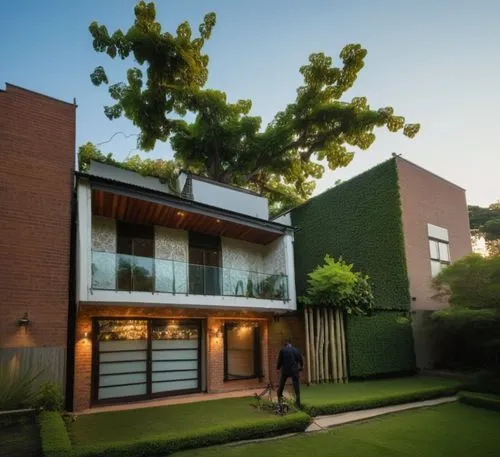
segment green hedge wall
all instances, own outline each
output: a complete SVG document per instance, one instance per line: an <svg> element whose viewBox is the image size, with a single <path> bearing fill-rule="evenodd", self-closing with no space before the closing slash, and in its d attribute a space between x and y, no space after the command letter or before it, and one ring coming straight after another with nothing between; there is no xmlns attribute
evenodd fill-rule
<svg viewBox="0 0 500 457"><path fill-rule="evenodd" d="M370 170L319 195L291 212L292 223L300 229L295 235L295 264L297 295L304 294L308 274L318 265L322 265L325 254L330 254L336 258L341 256L347 261L355 264L355 269L370 276L377 308L392 309L409 309L410 303L402 226L396 159L391 159Z"/></svg>
<svg viewBox="0 0 500 457"><path fill-rule="evenodd" d="M63 419L60 413L56 412L41 412L38 418L39 425L42 451L44 457L71 457L72 453L72 448Z"/></svg>
<svg viewBox="0 0 500 457"><path fill-rule="evenodd" d="M378 311L369 316L349 316L347 322L347 331L346 335L349 367L349 376L364 378L376 375L409 372L415 371L415 361L412 329L407 313L392 311Z"/></svg>

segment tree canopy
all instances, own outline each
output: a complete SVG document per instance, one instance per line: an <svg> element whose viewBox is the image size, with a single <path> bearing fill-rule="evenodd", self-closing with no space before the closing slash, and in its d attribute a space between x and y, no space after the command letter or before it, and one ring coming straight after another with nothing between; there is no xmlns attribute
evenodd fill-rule
<svg viewBox="0 0 500 457"><path fill-rule="evenodd" d="M484 237L489 255L500 255L500 201L490 205L487 208L478 206L469 206L469 213L470 227L474 238L475 237Z"/></svg>
<svg viewBox="0 0 500 457"><path fill-rule="evenodd" d="M349 101L344 100L345 94L354 85L368 52L359 44L348 44L341 50L339 65L323 53L310 54L308 63L300 68L304 84L297 89L296 99L276 114L270 123L263 125L260 116L251 115L252 100L228 101L224 91L205 88L208 75L208 56L203 53L203 46L210 37L216 21L215 13L207 14L198 29L200 35L194 38L190 23L180 23L175 34L165 32L157 21L154 4L141 1L135 6L135 22L127 31L117 30L110 34L105 26L93 22L89 28L96 52L105 52L113 59L117 57L134 61L133 67L128 68L126 82L110 84L105 69L99 65L90 78L95 85L108 84L109 93L115 104L104 108L109 120L124 116L139 128L138 148L152 150L157 142L170 140L176 163L188 170L221 182L251 189L269 198L274 211L297 204L310 197L315 187L315 180L323 176L326 166L331 170L349 165L353 157L353 148L367 149L375 140L375 129L380 126L413 138L419 130L419 124L406 124L404 117L395 115L392 107L372 109L365 97L356 97ZM186 113L191 113L192 121L186 120Z"/></svg>

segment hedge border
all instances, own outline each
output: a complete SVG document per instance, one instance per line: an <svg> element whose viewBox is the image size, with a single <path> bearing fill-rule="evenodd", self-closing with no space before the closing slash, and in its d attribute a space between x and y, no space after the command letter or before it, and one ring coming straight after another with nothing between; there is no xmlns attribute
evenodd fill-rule
<svg viewBox="0 0 500 457"><path fill-rule="evenodd" d="M22 410L0 411L0 428L8 427L14 425L30 423L35 423L35 409L24 409Z"/></svg>
<svg viewBox="0 0 500 457"><path fill-rule="evenodd" d="M472 406L495 411L500 411L500 396L496 395L479 393L471 392L460 392L458 397L460 403Z"/></svg>
<svg viewBox="0 0 500 457"><path fill-rule="evenodd" d="M70 457L72 454L72 448L64 421L60 413L56 412L41 412L38 418L40 433L42 451L43 457Z"/></svg>
<svg viewBox="0 0 500 457"><path fill-rule="evenodd" d="M233 426L216 427L197 433L189 432L185 434L176 436L158 436L132 442L121 442L81 446L74 446L74 455L78 457L156 457L165 456L179 451L223 444L238 441L266 438L294 432L303 432L311 422L311 418L304 412L296 412L280 418L272 417L262 419L253 423L237 424Z"/></svg>
<svg viewBox="0 0 500 457"><path fill-rule="evenodd" d="M362 410L395 405L419 401L423 401L428 400L456 395L463 386L458 384L455 386L434 388L416 392L411 392L396 395L377 398L360 400L343 403L335 403L320 405L313 405L303 404L303 410L313 417L324 415L336 414L345 412Z"/></svg>

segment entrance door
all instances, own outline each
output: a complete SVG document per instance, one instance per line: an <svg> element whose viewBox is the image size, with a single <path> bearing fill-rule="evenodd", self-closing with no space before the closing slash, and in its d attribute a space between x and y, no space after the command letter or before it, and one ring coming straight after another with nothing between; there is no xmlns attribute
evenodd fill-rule
<svg viewBox="0 0 500 457"><path fill-rule="evenodd" d="M201 328L200 321L184 321L148 319L139 320L117 319L95 319L94 326L93 398L95 402L126 401L190 392L200 391L201 371Z"/></svg>

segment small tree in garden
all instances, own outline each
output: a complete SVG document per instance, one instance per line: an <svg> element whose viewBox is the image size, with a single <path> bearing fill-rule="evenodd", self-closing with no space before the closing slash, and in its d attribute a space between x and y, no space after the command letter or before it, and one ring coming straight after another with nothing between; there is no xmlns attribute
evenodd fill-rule
<svg viewBox="0 0 500 457"><path fill-rule="evenodd" d="M472 254L454 263L442 271L434 280L434 286L437 291L436 297L449 302L451 306L432 314L436 335L439 339L439 346L444 349L443 359L442 363L451 368L466 369L484 369L500 372L500 257L493 256L485 258L478 254Z"/></svg>
<svg viewBox="0 0 500 457"><path fill-rule="evenodd" d="M307 376L308 382L347 382L347 369L345 335L344 318L345 314L363 314L367 312L373 307L374 299L368 277L358 272L353 272L353 264L348 264L341 258L337 261L327 254L324 259L324 265L316 267L309 275L306 296L299 298L304 307L304 313L306 328Z"/></svg>

